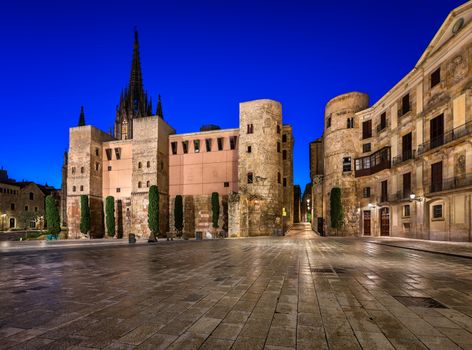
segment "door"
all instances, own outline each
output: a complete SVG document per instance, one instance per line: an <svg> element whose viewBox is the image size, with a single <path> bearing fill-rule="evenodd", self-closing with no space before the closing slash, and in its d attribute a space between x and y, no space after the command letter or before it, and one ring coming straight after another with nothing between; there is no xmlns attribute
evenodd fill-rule
<svg viewBox="0 0 472 350"><path fill-rule="evenodd" d="M15 228L15 218L10 218L10 223L9 227L11 228Z"/></svg>
<svg viewBox="0 0 472 350"><path fill-rule="evenodd" d="M441 162L438 162L431 165L431 192L435 192L442 191L442 183L443 179L442 172L443 165L441 160Z"/></svg>
<svg viewBox="0 0 472 350"><path fill-rule="evenodd" d="M363 213L364 234L366 236L370 236L371 234L371 211L369 210L364 210Z"/></svg>
<svg viewBox="0 0 472 350"><path fill-rule="evenodd" d="M442 114L430 120L430 149L443 145L444 141L444 118L443 114Z"/></svg>
<svg viewBox="0 0 472 350"><path fill-rule="evenodd" d="M318 217L317 220L317 230L321 237L322 235L323 237L323 218Z"/></svg>
<svg viewBox="0 0 472 350"><path fill-rule="evenodd" d="M412 158L412 133L410 132L402 137L402 161L405 161Z"/></svg>
<svg viewBox="0 0 472 350"><path fill-rule="evenodd" d="M389 208L381 208L380 211L380 235L383 236L389 236Z"/></svg>

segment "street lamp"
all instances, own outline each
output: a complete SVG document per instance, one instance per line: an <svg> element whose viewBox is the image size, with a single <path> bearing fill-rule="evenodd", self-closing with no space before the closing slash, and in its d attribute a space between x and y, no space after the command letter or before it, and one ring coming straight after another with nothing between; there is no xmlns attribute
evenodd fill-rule
<svg viewBox="0 0 472 350"><path fill-rule="evenodd" d="M410 196L409 194L410 200L415 201L421 202L422 200L422 198L421 197L417 197L415 193L411 193Z"/></svg>
<svg viewBox="0 0 472 350"><path fill-rule="evenodd" d="M376 209L376 205L372 203L368 203L368 208L374 209L375 207Z"/></svg>

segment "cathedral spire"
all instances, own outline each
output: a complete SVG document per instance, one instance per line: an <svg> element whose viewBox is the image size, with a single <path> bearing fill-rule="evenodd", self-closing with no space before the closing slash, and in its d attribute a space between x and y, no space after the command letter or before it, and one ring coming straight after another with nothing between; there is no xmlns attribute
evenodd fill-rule
<svg viewBox="0 0 472 350"><path fill-rule="evenodd" d="M157 107L156 111L156 115L163 119L163 113L162 108L161 97L159 93L158 98Z"/></svg>
<svg viewBox="0 0 472 350"><path fill-rule="evenodd" d="M142 75L140 59L139 47L138 34L136 28L134 34L133 55L132 62L129 85L130 100L133 110L135 117L142 117L146 115L146 102L146 98L143 86L143 82Z"/></svg>
<svg viewBox="0 0 472 350"><path fill-rule="evenodd" d="M81 106L81 113L80 111L78 126L84 126L86 125L85 122L84 108L85 107Z"/></svg>

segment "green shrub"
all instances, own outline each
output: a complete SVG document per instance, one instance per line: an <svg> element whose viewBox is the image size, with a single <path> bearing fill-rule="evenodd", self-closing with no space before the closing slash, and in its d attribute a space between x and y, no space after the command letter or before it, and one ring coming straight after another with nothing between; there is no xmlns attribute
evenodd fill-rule
<svg viewBox="0 0 472 350"><path fill-rule="evenodd" d="M174 224L175 228L179 234L182 232L183 228L183 199L181 195L177 195L175 198L174 209Z"/></svg>
<svg viewBox="0 0 472 350"><path fill-rule="evenodd" d="M88 234L90 230L91 226L90 218L90 214L89 199L87 195L80 195L81 211L80 230L82 234Z"/></svg>
<svg viewBox="0 0 472 350"><path fill-rule="evenodd" d="M333 187L331 191L330 196L330 211L331 223L331 227L337 229L341 228L343 221L343 211L341 199L341 189L337 187Z"/></svg>
<svg viewBox="0 0 472 350"><path fill-rule="evenodd" d="M219 210L220 210L219 203L219 195L217 192L213 192L211 197L212 215L212 220L213 228L218 228Z"/></svg>
<svg viewBox="0 0 472 350"><path fill-rule="evenodd" d="M106 206L105 210L106 216L106 224L107 232L108 236L113 237L115 234L115 201L113 196L108 196L106 199Z"/></svg>
<svg viewBox="0 0 472 350"><path fill-rule="evenodd" d="M156 236L160 233L159 226L159 193L157 185L152 185L149 190L149 195L148 218L148 225L151 232L149 239L149 241L156 241Z"/></svg>
<svg viewBox="0 0 472 350"><path fill-rule="evenodd" d="M51 195L48 195L45 200L45 213L48 231L48 234L56 235L60 233L61 229L60 224L60 217L55 198Z"/></svg>

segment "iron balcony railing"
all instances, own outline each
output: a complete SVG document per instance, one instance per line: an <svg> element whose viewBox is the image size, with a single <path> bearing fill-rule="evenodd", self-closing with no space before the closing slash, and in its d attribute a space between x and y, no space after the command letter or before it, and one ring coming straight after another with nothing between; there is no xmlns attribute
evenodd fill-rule
<svg viewBox="0 0 472 350"><path fill-rule="evenodd" d="M391 167L391 158L390 147L385 147L370 155L360 158L355 159L355 177L359 177L369 175L376 173L380 171Z"/></svg>
<svg viewBox="0 0 472 350"><path fill-rule="evenodd" d="M462 125L449 131L430 140L418 146L418 156L426 152L435 148L446 144L463 137L472 134L472 121Z"/></svg>
<svg viewBox="0 0 472 350"><path fill-rule="evenodd" d="M376 128L377 133L379 133L386 129L387 127L387 123L381 123L377 125Z"/></svg>
<svg viewBox="0 0 472 350"><path fill-rule="evenodd" d="M436 182L427 184L426 187L428 193L432 193L451 190L458 189L465 187L472 186L472 174L467 174L469 175L458 176L450 178L446 178L441 181L443 182Z"/></svg>
<svg viewBox="0 0 472 350"><path fill-rule="evenodd" d="M405 150L401 154L397 156L392 159L392 163L393 165L397 165L408 160L416 158L416 151L414 150Z"/></svg>

